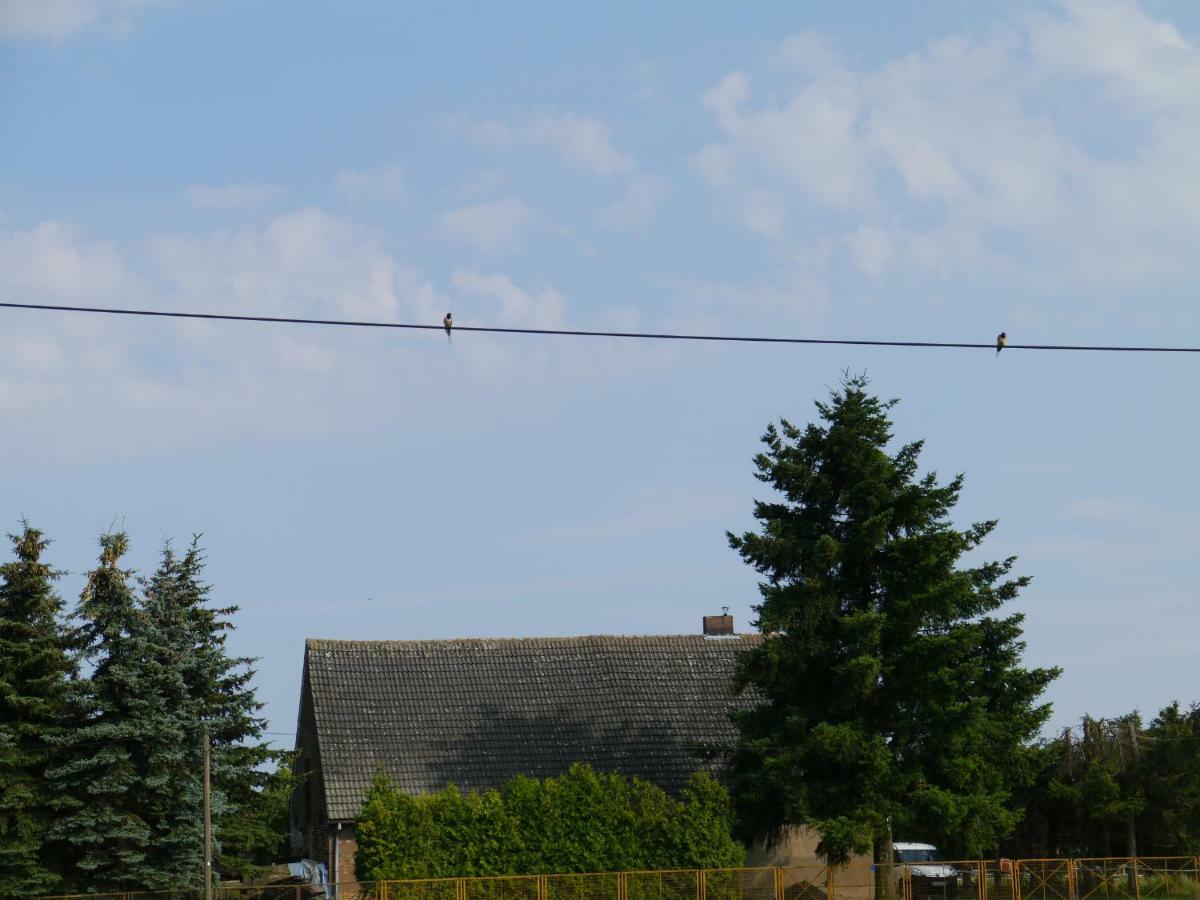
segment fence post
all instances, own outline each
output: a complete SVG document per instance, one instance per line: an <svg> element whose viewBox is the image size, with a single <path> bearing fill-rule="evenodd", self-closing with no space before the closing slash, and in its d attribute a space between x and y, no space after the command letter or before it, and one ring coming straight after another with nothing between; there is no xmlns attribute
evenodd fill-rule
<svg viewBox="0 0 1200 900"><path fill-rule="evenodd" d="M836 880L834 866L827 866L826 872L827 874L827 900L836 900Z"/></svg>
<svg viewBox="0 0 1200 900"><path fill-rule="evenodd" d="M977 891L979 900L987 900L987 896L986 871L987 863L982 860L977 863L978 881Z"/></svg>
<svg viewBox="0 0 1200 900"><path fill-rule="evenodd" d="M1137 857L1133 857L1132 862L1133 876L1135 891L1135 897L1140 900L1140 877Z"/></svg>
<svg viewBox="0 0 1200 900"><path fill-rule="evenodd" d="M1013 886L1012 888L1013 900L1022 900L1021 893L1021 870L1022 864L1020 860L1014 860L1012 864L1012 878Z"/></svg>
<svg viewBox="0 0 1200 900"><path fill-rule="evenodd" d="M783 875L783 868L778 866L774 868L773 878L774 894L774 900L784 900Z"/></svg>
<svg viewBox="0 0 1200 900"><path fill-rule="evenodd" d="M706 900L706 874L705 870L698 870L697 888L698 894L698 900Z"/></svg>

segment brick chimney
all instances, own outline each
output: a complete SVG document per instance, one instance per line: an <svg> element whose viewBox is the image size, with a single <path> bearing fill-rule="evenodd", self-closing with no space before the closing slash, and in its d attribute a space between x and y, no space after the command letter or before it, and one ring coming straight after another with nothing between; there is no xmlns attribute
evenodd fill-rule
<svg viewBox="0 0 1200 900"><path fill-rule="evenodd" d="M733 617L728 614L728 607L722 607L722 615L703 616L703 635L708 636L734 636L734 630Z"/></svg>

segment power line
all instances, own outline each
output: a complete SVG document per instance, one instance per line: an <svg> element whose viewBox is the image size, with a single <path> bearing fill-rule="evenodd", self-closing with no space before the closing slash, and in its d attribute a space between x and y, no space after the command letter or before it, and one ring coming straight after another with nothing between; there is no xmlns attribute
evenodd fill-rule
<svg viewBox="0 0 1200 900"><path fill-rule="evenodd" d="M633 339L774 344L971 349L994 349L996 343L781 337L561 329L517 328L490 326L468 326L455 324L453 332L465 332L551 336L598 337ZM444 325L371 321L227 314L124 308L116 308L1 302L0 307L44 311L223 321L386 329L443 331ZM1179 353L1200 353L1200 347L1054 344L1025 344L1007 343L1004 350L1075 351Z"/></svg>

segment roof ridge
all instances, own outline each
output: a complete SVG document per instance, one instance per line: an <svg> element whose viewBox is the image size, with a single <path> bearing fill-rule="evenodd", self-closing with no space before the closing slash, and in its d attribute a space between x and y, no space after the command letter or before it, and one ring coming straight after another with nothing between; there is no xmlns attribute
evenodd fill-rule
<svg viewBox="0 0 1200 900"><path fill-rule="evenodd" d="M371 647L382 648L417 645L439 644L520 643L558 643L588 641L636 641L659 640L709 640L712 636L695 633L682 634L600 634L561 636L525 636L521 637L505 636L501 637L485 636L432 639L354 639L306 638L306 648L320 649ZM727 641L729 637L740 638L759 637L758 633L721 636Z"/></svg>

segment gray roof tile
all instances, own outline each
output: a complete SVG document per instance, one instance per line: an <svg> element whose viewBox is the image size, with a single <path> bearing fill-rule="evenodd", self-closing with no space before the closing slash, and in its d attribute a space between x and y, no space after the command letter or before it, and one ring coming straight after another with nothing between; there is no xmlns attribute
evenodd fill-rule
<svg viewBox="0 0 1200 900"><path fill-rule="evenodd" d="M692 772L704 765L698 751L703 747L729 746L735 734L728 713L750 701L729 691L737 654L758 642L758 635L714 639L687 635L425 641L341 641L309 639L305 658L329 816L332 820L354 820L374 772L381 766L397 786L415 794L436 791L451 781L466 790L497 787L518 773L539 777L561 774L573 761L586 761L599 770L641 776L675 792Z"/></svg>

